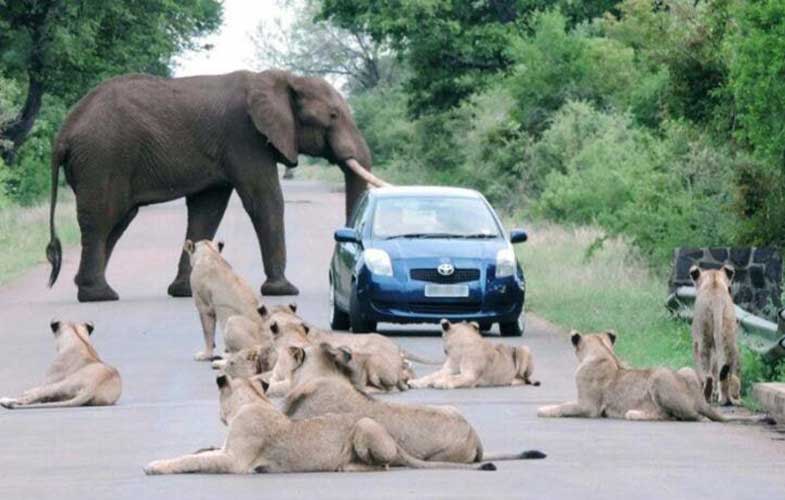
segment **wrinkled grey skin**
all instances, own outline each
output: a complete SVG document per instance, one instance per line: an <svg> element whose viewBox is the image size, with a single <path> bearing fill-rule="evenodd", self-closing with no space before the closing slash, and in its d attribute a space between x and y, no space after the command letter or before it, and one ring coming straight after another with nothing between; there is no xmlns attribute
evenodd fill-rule
<svg viewBox="0 0 785 500"><path fill-rule="evenodd" d="M165 79L144 75L126 75L104 82L80 100L70 112L54 142L52 164L51 240L46 253L53 267L49 286L58 278L62 251L53 225L59 167L63 166L67 182L75 192L82 247L80 264L76 279L79 301L115 300L119 297L106 281L105 270L115 245L137 213L139 207L185 197L188 209L188 224L185 239L196 241L213 238L232 192L235 188L253 223L258 238L267 279L261 288L264 295L298 294L298 290L285 278L284 202L275 164L297 165L299 153L320 157L339 165L345 175L347 215L368 184L346 166L351 159L370 171L371 157L366 142L354 123L345 100L324 79L296 76L285 71L271 70L258 73L241 71L223 75ZM187 255L182 253L176 277L168 291L172 296L191 296L189 281L190 267Z"/></svg>

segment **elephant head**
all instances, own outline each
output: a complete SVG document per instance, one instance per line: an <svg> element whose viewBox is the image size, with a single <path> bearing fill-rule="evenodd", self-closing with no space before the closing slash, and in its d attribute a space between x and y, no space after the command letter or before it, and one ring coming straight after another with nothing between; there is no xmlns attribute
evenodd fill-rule
<svg viewBox="0 0 785 500"><path fill-rule="evenodd" d="M247 90L247 103L249 114L255 126L267 139L278 155L278 161L288 166L296 166L299 154L321 157L340 167L344 174L346 189L346 213L348 218L356 203L369 184L378 187L388 184L371 174L371 155L366 142L356 125L346 102L334 88L321 78L297 76L282 70L269 70L249 75Z"/></svg>

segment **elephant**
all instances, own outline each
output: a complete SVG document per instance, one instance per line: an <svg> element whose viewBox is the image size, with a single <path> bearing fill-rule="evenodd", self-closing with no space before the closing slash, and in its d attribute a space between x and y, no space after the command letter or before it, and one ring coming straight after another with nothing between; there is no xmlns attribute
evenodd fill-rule
<svg viewBox="0 0 785 500"><path fill-rule="evenodd" d="M188 217L185 239L195 241L214 238L232 192L236 190L253 224L260 247L266 279L260 290L263 295L291 295L299 291L285 276L284 202L277 170L277 162L294 168L300 153L325 159L342 169L346 188L346 218L368 186L387 185L371 173L371 153L352 117L348 104L331 85L321 78L299 76L279 69L258 72L238 71L223 75L165 78L133 73L107 80L85 95L70 111L53 142L51 165L50 241L45 252L52 267L48 286L54 285L61 267L62 250L54 222L60 165L76 198L77 219L81 235L81 258L75 281L80 302L118 300L118 295L106 282L105 271L116 243L137 214L139 207L185 197ZM167 290L171 296L191 296L189 256L182 252L175 278Z"/></svg>

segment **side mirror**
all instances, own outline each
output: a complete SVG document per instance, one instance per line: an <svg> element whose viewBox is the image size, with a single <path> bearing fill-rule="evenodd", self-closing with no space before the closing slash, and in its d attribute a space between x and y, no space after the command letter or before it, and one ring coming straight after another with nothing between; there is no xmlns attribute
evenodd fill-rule
<svg viewBox="0 0 785 500"><path fill-rule="evenodd" d="M510 242L514 244L521 243L527 241L528 236L525 230L519 229L514 229L509 232Z"/></svg>
<svg viewBox="0 0 785 500"><path fill-rule="evenodd" d="M335 241L341 243L361 243L360 237L356 230L351 228L342 228L335 231L334 236Z"/></svg>

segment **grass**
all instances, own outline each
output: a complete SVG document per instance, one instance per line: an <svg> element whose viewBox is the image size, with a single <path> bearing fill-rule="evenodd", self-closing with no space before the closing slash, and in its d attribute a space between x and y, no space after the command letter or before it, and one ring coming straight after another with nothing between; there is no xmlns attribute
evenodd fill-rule
<svg viewBox="0 0 785 500"><path fill-rule="evenodd" d="M601 230L593 228L580 228L570 229L556 225L541 224L531 228L529 240L518 249L528 281L527 309L562 327L587 333L614 329L618 334L616 351L634 366L662 365L677 368L692 364L691 343L689 325L672 320L663 305L666 294L666 277L654 275L639 256L621 239L608 239L589 256L589 252L603 235Z"/></svg>
<svg viewBox="0 0 785 500"><path fill-rule="evenodd" d="M46 261L45 249L49 239L49 202L42 202L41 204L31 207L6 206L0 209L0 284L4 284L21 274L32 266ZM64 246L73 245L79 241L79 233L76 219L74 198L70 193L66 193L61 188L60 197L56 212L56 226L58 234Z"/></svg>
<svg viewBox="0 0 785 500"><path fill-rule="evenodd" d="M664 307L667 277L652 271L630 245L621 239L606 239L599 248L596 243L605 234L597 228L568 228L550 223L531 226L528 241L517 248L527 279L527 309L561 327L588 333L612 329L619 333L615 351L634 367L668 366L675 369L685 366L694 366L691 348L690 324L673 320ZM761 381L785 381L785 363L770 366L763 362L760 355L742 345L742 382L745 405L753 409L756 404L749 395L752 384Z"/></svg>

